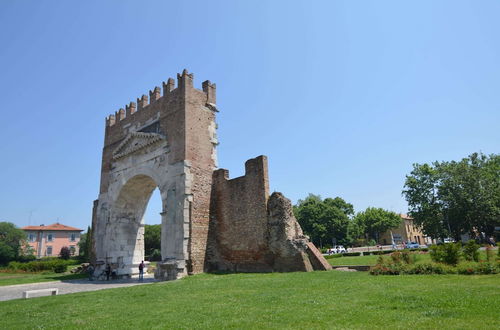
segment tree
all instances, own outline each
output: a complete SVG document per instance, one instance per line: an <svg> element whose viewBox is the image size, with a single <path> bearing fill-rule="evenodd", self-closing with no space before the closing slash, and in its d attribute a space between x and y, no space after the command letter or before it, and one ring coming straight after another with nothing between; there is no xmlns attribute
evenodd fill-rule
<svg viewBox="0 0 500 330"><path fill-rule="evenodd" d="M25 244L26 240L26 235L24 231L16 227L13 223L7 222L0 222L0 263L5 264L12 260L17 259L22 252L21 247Z"/></svg>
<svg viewBox="0 0 500 330"><path fill-rule="evenodd" d="M144 232L145 255L147 256L151 256L153 254L154 250L161 250L161 225L157 224L158 225L145 225Z"/></svg>
<svg viewBox="0 0 500 330"><path fill-rule="evenodd" d="M360 232L366 234L368 239L373 239L378 243L380 234L385 232L390 229L398 227L402 222L402 218L396 213L380 208L368 207L364 212L360 212L355 216L354 221L357 225Z"/></svg>
<svg viewBox="0 0 500 330"><path fill-rule="evenodd" d="M483 232L488 236L493 235L494 227L500 225L500 155L494 155L487 156L483 154L474 153L460 161L442 162L435 162L431 164L414 164L412 172L407 175L403 192L409 206L409 214L413 217L416 224L422 226L424 232L427 236L444 238L450 236L458 240L462 234L470 234L474 235L476 231Z"/></svg>
<svg viewBox="0 0 500 330"><path fill-rule="evenodd" d="M4 242L0 240L0 265L6 264L11 261L16 259L15 258L15 252L13 248Z"/></svg>
<svg viewBox="0 0 500 330"><path fill-rule="evenodd" d="M84 260L88 262L91 261L92 249L92 230L90 226L88 226L87 232L83 234L81 234L79 244L78 242L80 258L82 256Z"/></svg>
<svg viewBox="0 0 500 330"><path fill-rule="evenodd" d="M325 243L331 243L334 238L338 244L350 244L350 239L348 233L348 229L350 221L350 217L354 212L352 204L347 203L343 199L339 197L322 200L320 196L311 194L303 200L299 200L294 207L294 213L298 221L305 233L309 236L314 243L321 246Z"/></svg>

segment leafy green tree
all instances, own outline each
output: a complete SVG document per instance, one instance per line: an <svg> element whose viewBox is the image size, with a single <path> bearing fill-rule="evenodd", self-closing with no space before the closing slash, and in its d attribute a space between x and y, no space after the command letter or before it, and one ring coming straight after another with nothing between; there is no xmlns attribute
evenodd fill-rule
<svg viewBox="0 0 500 330"><path fill-rule="evenodd" d="M153 254L154 250L161 250L161 225L157 224L155 225L145 225L144 232L145 255L147 256L151 256Z"/></svg>
<svg viewBox="0 0 500 330"><path fill-rule="evenodd" d="M79 256L89 263L92 259L92 230L91 226L88 226L87 231L86 233L81 234L79 244L78 242L79 250Z"/></svg>
<svg viewBox="0 0 500 330"><path fill-rule="evenodd" d="M415 223L421 226L425 234L432 237L444 238L450 236L458 240L462 234L472 234L476 231L483 232L489 236L493 234L495 226L500 225L500 155L494 155L487 156L483 154L474 153L461 161L441 162L435 162L431 164L414 164L412 172L407 175L403 192L409 206L409 213L414 219Z"/></svg>
<svg viewBox="0 0 500 330"><path fill-rule="evenodd" d="M7 222L0 222L0 263L6 263L12 260L17 259L22 252L21 249L24 245L26 241L26 235L24 231L16 227L13 223Z"/></svg>
<svg viewBox="0 0 500 330"><path fill-rule="evenodd" d="M303 230L311 239L314 243L320 246L332 243L332 239L336 240L337 244L350 244L350 237L348 231L351 216L354 212L352 204L346 202L340 197L322 199L320 196L311 194L303 200L299 200L294 207L294 213Z"/></svg>
<svg viewBox="0 0 500 330"><path fill-rule="evenodd" d="M372 239L378 242L380 234L385 232L390 229L398 227L402 222L402 218L396 213L380 208L368 207L364 212L360 212L355 216L354 221L357 225L360 231L366 235L368 239Z"/></svg>
<svg viewBox="0 0 500 330"><path fill-rule="evenodd" d="M4 265L13 260L15 260L16 256L15 252L13 248L3 241L0 241L0 265Z"/></svg>

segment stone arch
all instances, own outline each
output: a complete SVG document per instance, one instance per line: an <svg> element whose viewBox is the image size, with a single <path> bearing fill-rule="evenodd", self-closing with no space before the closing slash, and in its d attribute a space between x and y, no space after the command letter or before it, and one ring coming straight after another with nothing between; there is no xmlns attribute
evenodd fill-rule
<svg viewBox="0 0 500 330"><path fill-rule="evenodd" d="M119 193L110 210L110 218L106 228L107 246L106 250L108 254L106 262L116 263L118 272L129 274L134 272L134 266L139 264L144 257L144 221L143 216L152 193L157 186L156 182L150 176L141 175L137 175L126 182L121 188Z"/></svg>
<svg viewBox="0 0 500 330"><path fill-rule="evenodd" d="M178 173L174 176L164 175L156 168L149 166L144 167L140 166L123 172L116 176L116 180L110 186L107 196L107 203L102 203L101 218L106 219L102 234L102 250L106 253L100 257L106 263L110 263L119 275L131 275L138 272L138 265L144 257L144 214L154 189L159 188L162 203L161 222L161 248L162 260L174 260L180 268L184 268L188 257L185 239L184 206L186 197L184 193L179 195L178 191L183 192L183 188L178 179L180 177Z"/></svg>

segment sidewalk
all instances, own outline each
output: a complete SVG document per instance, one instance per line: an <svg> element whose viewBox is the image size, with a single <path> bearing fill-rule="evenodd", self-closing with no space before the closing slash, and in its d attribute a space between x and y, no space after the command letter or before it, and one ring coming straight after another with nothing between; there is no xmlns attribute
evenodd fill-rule
<svg viewBox="0 0 500 330"><path fill-rule="evenodd" d="M146 276L145 274L143 282L139 282L137 278L105 281L90 281L87 279L83 279L63 281L45 282L40 283L22 284L7 286L0 286L0 301L18 299L22 298L23 291L53 288L59 288L59 295L80 292L101 290L104 289L126 287L154 283L159 281L154 279L152 275Z"/></svg>

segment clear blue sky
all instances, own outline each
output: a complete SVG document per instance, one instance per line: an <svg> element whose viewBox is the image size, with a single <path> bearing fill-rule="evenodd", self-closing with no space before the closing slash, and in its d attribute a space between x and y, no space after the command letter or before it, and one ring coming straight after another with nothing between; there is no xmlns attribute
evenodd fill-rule
<svg viewBox="0 0 500 330"><path fill-rule="evenodd" d="M13 222L19 226L56 222L86 228L91 220L92 201L97 198L105 117L185 68L194 73L197 87L206 78L217 84L219 139L219 166L229 169L232 177L243 174L243 161L261 154L269 156L271 189L282 192L294 202L310 193L328 197L340 196L354 205L357 212L371 205L405 213L407 205L401 195L404 180L414 163L459 159L473 152L499 153L500 147L500 1L486 1L194 1L20 1L0 1L0 95L2 101L0 123L0 220ZM147 223L159 223L159 197L155 195L147 212Z"/></svg>

